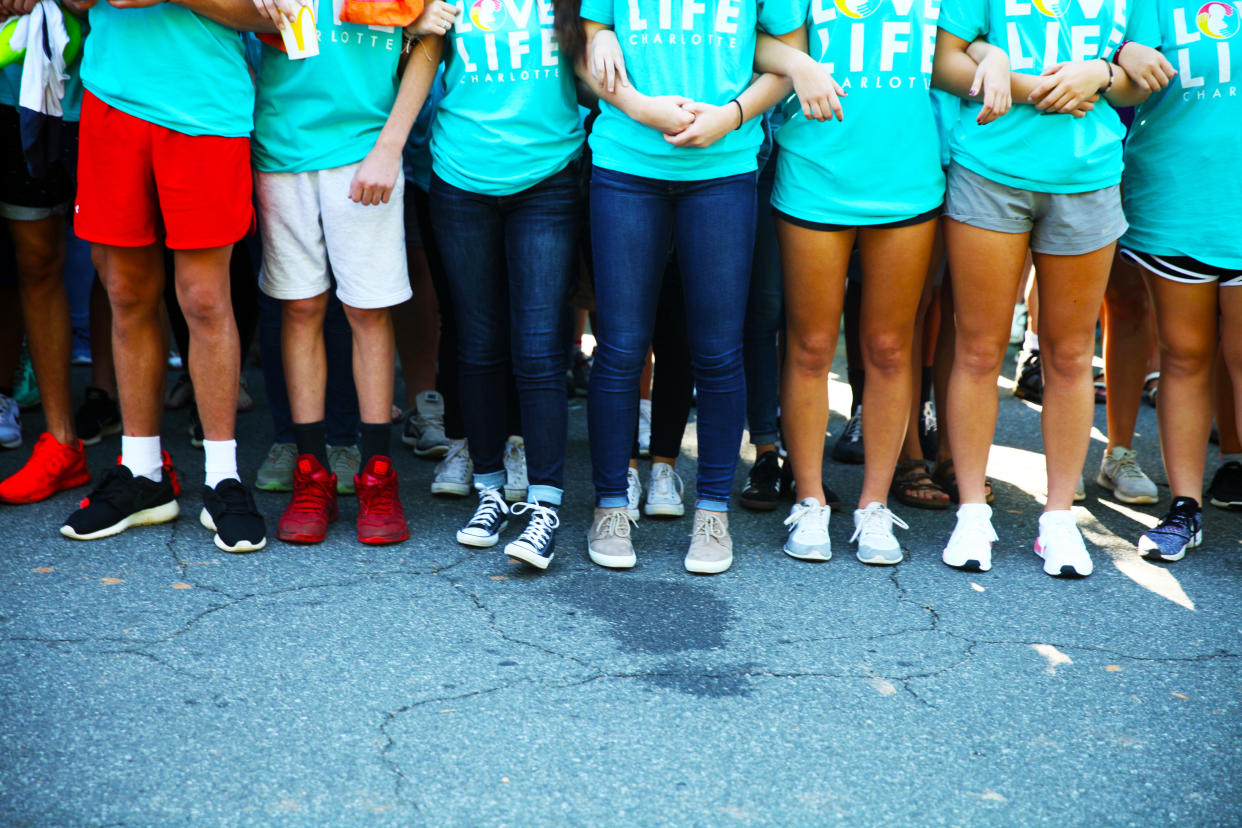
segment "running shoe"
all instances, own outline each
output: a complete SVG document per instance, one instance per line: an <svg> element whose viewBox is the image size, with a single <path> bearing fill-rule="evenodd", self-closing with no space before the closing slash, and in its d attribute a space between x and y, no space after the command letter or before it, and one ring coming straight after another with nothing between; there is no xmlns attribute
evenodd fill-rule
<svg viewBox="0 0 1242 828"><path fill-rule="evenodd" d="M444 399L438 392L431 390L422 392L417 395L414 408L406 416L401 442L411 447L414 456L428 458L442 458L450 451L451 443L444 430L445 408Z"/></svg>
<svg viewBox="0 0 1242 828"><path fill-rule="evenodd" d="M1093 572L1093 564L1072 513L1067 510L1046 512L1039 518L1039 536L1035 543L1035 551L1044 561L1043 568L1046 574L1056 577L1087 577Z"/></svg>
<svg viewBox="0 0 1242 828"><path fill-rule="evenodd" d="M187 371L182 371L166 395L165 408L169 410L177 410L185 407L193 401L194 395L193 386Z"/></svg>
<svg viewBox="0 0 1242 828"><path fill-rule="evenodd" d="M474 514L464 527L457 532L456 539L460 544L481 548L490 548L497 544L501 533L507 525L509 509L499 488L478 488L478 504Z"/></svg>
<svg viewBox="0 0 1242 828"><path fill-rule="evenodd" d="M214 543L221 550L232 553L245 553L260 550L266 546L266 527L263 517L258 511L251 493L239 480L228 478L217 484L215 488L205 487L200 518L201 525L214 533Z"/></svg>
<svg viewBox="0 0 1242 828"><path fill-rule="evenodd" d="M354 444L344 446L327 446L328 468L337 479L337 493L341 495L355 495L355 477L359 473L361 465L361 457L359 448Z"/></svg>
<svg viewBox="0 0 1242 828"><path fill-rule="evenodd" d="M239 382L236 405L236 411L240 413L244 413L252 411L255 406L255 402L248 389L248 386L244 376L239 378Z"/></svg>
<svg viewBox="0 0 1242 828"><path fill-rule="evenodd" d="M829 561L832 555L829 528L831 510L829 506L820 504L817 500L809 497L793 506L784 524L789 527L788 536L783 547L784 553L799 560L814 561Z"/></svg>
<svg viewBox="0 0 1242 828"><path fill-rule="evenodd" d="M857 465L864 463L864 449L861 414L861 404L853 408L851 416L847 422L841 435L836 442L832 451L832 459L838 462Z"/></svg>
<svg viewBox="0 0 1242 828"><path fill-rule="evenodd" d="M73 327L72 334L71 365L92 365L92 355L90 343L89 330L85 328Z"/></svg>
<svg viewBox="0 0 1242 828"><path fill-rule="evenodd" d="M20 409L25 410L37 407L41 401L41 396L28 350L23 346L18 367L14 377L13 397Z"/></svg>
<svg viewBox="0 0 1242 828"><path fill-rule="evenodd" d="M939 437L937 416L935 402L929 399L922 402L919 414L919 437L920 447L924 458L934 458L938 455L939 443Z"/></svg>
<svg viewBox="0 0 1242 828"><path fill-rule="evenodd" d="M21 446L23 440L21 423L20 408L17 404L15 399L0 393L0 447L7 449L13 449Z"/></svg>
<svg viewBox="0 0 1242 828"><path fill-rule="evenodd" d="M650 449L652 425L652 404L650 399L640 399L638 416L637 439L640 457L646 458L650 456Z"/></svg>
<svg viewBox="0 0 1242 828"><path fill-rule="evenodd" d="M100 443L103 437L119 434L123 428L118 404L105 390L95 387L87 387L84 401L75 414L75 430L85 446L92 446Z"/></svg>
<svg viewBox="0 0 1242 828"><path fill-rule="evenodd" d="M369 460L365 469L355 476L354 484L359 504L357 523L357 533L359 541L365 544L387 544L400 542L409 538L410 533L399 496L397 475L389 458L376 455Z"/></svg>
<svg viewBox="0 0 1242 828"><path fill-rule="evenodd" d="M507 544L504 551L508 557L521 561L541 570L546 570L554 557L555 541L555 531L560 524L557 508L549 505L523 501L514 505L511 511L512 515L530 514L527 526L517 539Z"/></svg>
<svg viewBox="0 0 1242 828"><path fill-rule="evenodd" d="M1215 474L1208 490L1208 494L1211 504L1219 508L1233 510L1242 510L1242 464L1237 461L1229 461L1221 466Z"/></svg>
<svg viewBox="0 0 1242 828"><path fill-rule="evenodd" d="M607 508L596 507L594 511L592 523L587 535L587 547L590 560L600 566L616 569L627 569L636 566L636 557L631 538L631 526L633 522L625 507Z"/></svg>
<svg viewBox="0 0 1242 828"><path fill-rule="evenodd" d="M903 561L903 551L893 532L893 525L906 529L910 527L880 502L871 502L863 509L856 509L854 513L855 530L849 541L858 543L856 555L862 563L874 565L894 565Z"/></svg>
<svg viewBox="0 0 1242 828"><path fill-rule="evenodd" d="M964 504L958 508L956 525L946 546L942 553L942 561L947 565L956 569L985 572L992 568L991 552L993 543L998 540L991 522L992 508L984 504Z"/></svg>
<svg viewBox="0 0 1242 828"><path fill-rule="evenodd" d="M638 470L633 467L628 467L626 476L627 484L627 506L628 514L631 520L637 522L640 515L640 504L642 500L643 491Z"/></svg>
<svg viewBox="0 0 1242 828"><path fill-rule="evenodd" d="M273 443L266 457L257 472L255 485L259 490L274 492L289 492L293 490L294 480L294 471L297 460L297 452L295 443Z"/></svg>
<svg viewBox="0 0 1242 828"><path fill-rule="evenodd" d="M0 502L15 504L28 504L44 500L59 492L88 484L91 478L87 465L83 445L79 439L74 445L63 445L47 431L37 439L30 458L20 470L0 483Z"/></svg>
<svg viewBox="0 0 1242 828"><path fill-rule="evenodd" d="M521 436L510 436L505 447L503 461L506 477L504 488L504 497L507 502L512 503L524 500L527 494L528 482L524 440Z"/></svg>
<svg viewBox="0 0 1242 828"><path fill-rule="evenodd" d="M646 500L643 508L644 514L649 516L672 517L680 517L684 515L684 484L672 465L661 462L652 463Z"/></svg>
<svg viewBox="0 0 1242 828"><path fill-rule="evenodd" d="M143 476L134 476L129 468L119 463L106 471L93 491L79 503L79 508L70 515L61 529L62 536L78 540L93 540L116 535L133 526L165 523L174 520L179 514L176 479L167 461L161 480L157 482Z"/></svg>
<svg viewBox="0 0 1242 828"><path fill-rule="evenodd" d="M462 497L468 496L473 489L473 467L465 438L451 441L449 451L436 466L434 476L429 488L433 495L446 495Z"/></svg>
<svg viewBox="0 0 1242 828"><path fill-rule="evenodd" d="M1103 456L1100 469L1096 480L1097 484L1106 489L1111 490L1119 501L1129 504L1150 504L1158 501L1158 491L1156 485L1142 470L1137 461L1137 452L1121 446L1116 446Z"/></svg>
<svg viewBox="0 0 1242 828"><path fill-rule="evenodd" d="M781 496L782 469L778 452L774 450L769 450L760 455L752 466L747 476L747 482L740 495L740 503L746 508L758 511L771 511L775 509Z"/></svg>
<svg viewBox="0 0 1242 828"><path fill-rule="evenodd" d="M1018 354L1016 358L1015 386L1013 392L1015 397L1037 404L1042 404L1043 382L1039 351L1023 349Z"/></svg>
<svg viewBox="0 0 1242 828"><path fill-rule="evenodd" d="M1146 559L1167 562L1174 562L1182 559L1188 549L1199 546L1202 541L1202 514L1200 506L1193 498L1178 497L1173 500L1171 508L1158 525L1142 534L1138 543L1138 552Z"/></svg>
<svg viewBox="0 0 1242 828"><path fill-rule="evenodd" d="M293 497L282 513L278 523L277 536L282 541L294 543L321 543L326 536L328 524L338 518L337 485L336 477L326 470L313 454L298 455L294 471Z"/></svg>
<svg viewBox="0 0 1242 828"><path fill-rule="evenodd" d="M694 574L717 574L725 572L731 567L733 558L731 537L728 530L728 516L726 512L695 509L694 526L688 550L684 560L684 566L687 571Z"/></svg>

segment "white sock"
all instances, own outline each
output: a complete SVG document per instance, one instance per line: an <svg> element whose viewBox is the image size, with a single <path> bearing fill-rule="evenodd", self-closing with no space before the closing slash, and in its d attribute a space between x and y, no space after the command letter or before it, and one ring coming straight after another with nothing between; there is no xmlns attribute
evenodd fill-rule
<svg viewBox="0 0 1242 828"><path fill-rule="evenodd" d="M990 522L992 515L992 509L988 504L970 503L960 504L957 514L959 520L966 518L982 518Z"/></svg>
<svg viewBox="0 0 1242 828"><path fill-rule="evenodd" d="M1029 351L1039 351L1039 344L1038 335L1028 329L1024 335L1023 349Z"/></svg>
<svg viewBox="0 0 1242 828"><path fill-rule="evenodd" d="M1076 520L1071 510L1052 510L1042 513L1039 519L1040 533L1042 536L1046 521L1049 525L1056 522L1068 522L1076 527Z"/></svg>
<svg viewBox="0 0 1242 828"><path fill-rule="evenodd" d="M155 482L162 481L162 465L161 441L159 436L134 436L122 435L122 464L127 467L134 476L143 476Z"/></svg>
<svg viewBox="0 0 1242 828"><path fill-rule="evenodd" d="M207 487L213 489L222 481L228 479L239 480L236 461L236 440L218 441L204 440L203 445L205 456L205 483Z"/></svg>

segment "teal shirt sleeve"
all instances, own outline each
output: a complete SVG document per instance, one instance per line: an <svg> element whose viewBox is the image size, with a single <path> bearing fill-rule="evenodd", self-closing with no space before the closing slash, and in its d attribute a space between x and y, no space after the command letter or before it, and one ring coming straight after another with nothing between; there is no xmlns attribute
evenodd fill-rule
<svg viewBox="0 0 1242 828"><path fill-rule="evenodd" d="M808 18L810 4L810 0L766 0L761 5L759 11L759 26L766 32L772 35L785 35L803 26Z"/></svg>
<svg viewBox="0 0 1242 828"><path fill-rule="evenodd" d="M582 18L603 24L611 27L615 21L613 3L609 0L584 0L579 13Z"/></svg>
<svg viewBox="0 0 1242 828"><path fill-rule="evenodd" d="M1155 48L1161 48L1161 36L1157 12L1157 0L1141 0L1131 6L1130 14L1125 31L1125 39Z"/></svg>
<svg viewBox="0 0 1242 828"><path fill-rule="evenodd" d="M972 42L980 36L986 36L989 32L988 10L986 0L944 0L937 23L938 27L968 42Z"/></svg>

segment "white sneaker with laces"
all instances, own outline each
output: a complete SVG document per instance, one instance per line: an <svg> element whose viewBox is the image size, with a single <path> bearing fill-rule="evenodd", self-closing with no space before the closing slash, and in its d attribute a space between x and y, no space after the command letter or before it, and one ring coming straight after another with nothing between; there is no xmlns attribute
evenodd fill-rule
<svg viewBox="0 0 1242 828"><path fill-rule="evenodd" d="M953 568L985 572L991 569L992 564L991 557L992 543L998 539L991 523L992 510L987 504L964 504L958 509L956 525L946 546L942 553L942 559L945 564Z"/></svg>
<svg viewBox="0 0 1242 828"><path fill-rule="evenodd" d="M22 432L19 406L12 397L0 394L0 447L11 449L20 447L22 443Z"/></svg>
<svg viewBox="0 0 1242 828"><path fill-rule="evenodd" d="M796 559L810 561L827 561L831 559L831 542L829 534L829 525L832 509L809 496L793 506L783 525L789 526L789 534L782 551Z"/></svg>
<svg viewBox="0 0 1242 828"><path fill-rule="evenodd" d="M701 509L696 509L690 545L684 560L684 566L687 571L694 574L719 574L728 570L733 562L732 541L728 529L728 513Z"/></svg>
<svg viewBox="0 0 1242 828"><path fill-rule="evenodd" d="M652 464L644 513L649 516L679 517L684 515L685 509L683 500L684 484L672 465L667 463L658 462Z"/></svg>
<svg viewBox="0 0 1242 828"><path fill-rule="evenodd" d="M645 458L650 456L651 426L652 409L650 399L640 399L637 437L639 448L639 456Z"/></svg>
<svg viewBox="0 0 1242 828"><path fill-rule="evenodd" d="M430 485L430 490L433 495L446 495L462 497L468 496L473 489L473 467L465 438L451 441L449 451L436 466L433 480Z"/></svg>
<svg viewBox="0 0 1242 828"><path fill-rule="evenodd" d="M503 461L506 474L506 481L504 485L504 496L507 502L513 503L524 500L527 496L528 482L524 442L523 437L514 435L509 437L505 448Z"/></svg>
<svg viewBox="0 0 1242 828"><path fill-rule="evenodd" d="M633 467L628 467L626 476L627 484L627 512L630 520L637 522L640 516L640 504L642 500L643 491L638 470Z"/></svg>
<svg viewBox="0 0 1242 828"><path fill-rule="evenodd" d="M419 457L444 457L449 450L451 442L444 432L445 407L443 398L437 391L421 391L416 398L414 407L407 415L402 435L402 442L411 447L413 454Z"/></svg>
<svg viewBox="0 0 1242 828"><path fill-rule="evenodd" d="M1043 570L1050 576L1087 577L1093 572L1093 564L1072 512L1057 510L1043 513L1039 520L1039 536L1035 543L1035 552L1044 559Z"/></svg>
<svg viewBox="0 0 1242 828"><path fill-rule="evenodd" d="M560 524L557 508L533 502L522 501L512 506L511 513L516 516L529 512L531 516L525 529L517 539L507 544L504 551L508 557L524 562L540 570L546 570L554 556L555 532Z"/></svg>
<svg viewBox="0 0 1242 828"><path fill-rule="evenodd" d="M479 498L475 513L467 524L457 532L456 538L459 543L472 547L487 548L495 546L503 529L507 526L509 510L498 488L486 488L479 485L478 490Z"/></svg>
<svg viewBox="0 0 1242 828"><path fill-rule="evenodd" d="M894 565L903 561L903 551L893 532L893 525L909 530L909 526L880 502L871 502L863 509L856 509L854 513L855 530L849 541L858 541L857 557L863 563L875 565Z"/></svg>
<svg viewBox="0 0 1242 828"><path fill-rule="evenodd" d="M1156 485L1142 470L1137 461L1137 452L1121 446L1116 446L1103 456L1097 482L1101 487L1111 490L1119 501L1129 504L1149 504L1156 503L1158 499L1158 491Z"/></svg>

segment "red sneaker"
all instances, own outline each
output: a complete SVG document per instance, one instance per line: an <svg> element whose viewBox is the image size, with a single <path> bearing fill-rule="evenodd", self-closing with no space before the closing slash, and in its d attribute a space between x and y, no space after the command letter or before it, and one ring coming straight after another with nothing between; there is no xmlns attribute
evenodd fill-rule
<svg viewBox="0 0 1242 828"><path fill-rule="evenodd" d="M281 541L301 543L318 543L325 539L328 524L338 518L336 476L323 467L312 454L303 454L298 456L294 472L293 498L282 514L278 524L277 536Z"/></svg>
<svg viewBox="0 0 1242 828"><path fill-rule="evenodd" d="M357 524L358 540L365 544L385 544L403 541L409 538L409 528L399 499L397 476L388 457L374 456L361 473L355 476L355 487L359 505Z"/></svg>
<svg viewBox="0 0 1242 828"><path fill-rule="evenodd" d="M15 504L28 504L44 500L58 492L88 484L91 478L87 465L83 446L80 440L76 440L74 445L63 445L47 431L37 439L30 458L22 469L0 483L0 502Z"/></svg>

